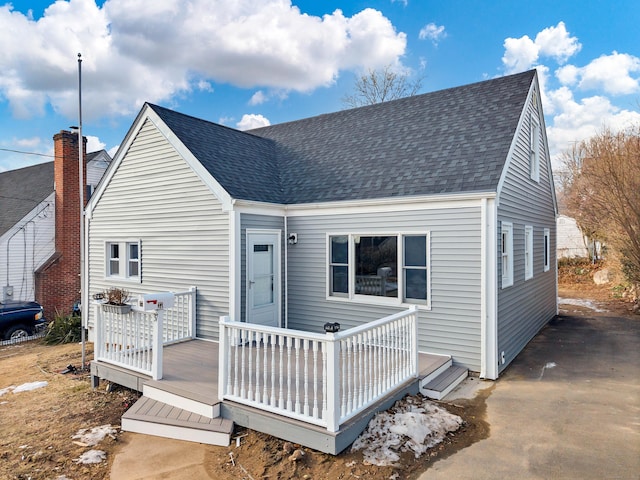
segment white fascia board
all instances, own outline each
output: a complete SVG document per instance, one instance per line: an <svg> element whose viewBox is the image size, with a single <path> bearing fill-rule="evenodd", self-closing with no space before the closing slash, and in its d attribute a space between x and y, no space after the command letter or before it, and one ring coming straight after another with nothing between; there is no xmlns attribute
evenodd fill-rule
<svg viewBox="0 0 640 480"><path fill-rule="evenodd" d="M292 205L287 205L287 216L291 217L315 215L330 215L356 213L383 212L395 212L454 208L479 206L481 200L495 198L496 192L480 192L442 195L434 195L403 197L395 197L374 199L319 203Z"/></svg>
<svg viewBox="0 0 640 480"><path fill-rule="evenodd" d="M85 214L87 218L91 219L93 210L100 199L129 149L133 141L142 127L146 118L146 113L151 109L146 103L137 116L122 142L93 194L89 200L85 208Z"/></svg>
<svg viewBox="0 0 640 480"><path fill-rule="evenodd" d="M510 169L513 156L517 143L518 138L525 120L527 111L537 84L537 72L534 77L534 81L531 83L527 97L521 112L517 127L513 136L507 156L497 188L497 201L499 206L500 200L500 195L507 175Z"/></svg>

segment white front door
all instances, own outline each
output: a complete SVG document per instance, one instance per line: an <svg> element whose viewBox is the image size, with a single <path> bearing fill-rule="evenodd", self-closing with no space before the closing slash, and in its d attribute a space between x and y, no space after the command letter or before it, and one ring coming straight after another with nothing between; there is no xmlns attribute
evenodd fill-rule
<svg viewBox="0 0 640 480"><path fill-rule="evenodd" d="M255 232L247 231L247 280L246 284L247 308L247 322L276 327L280 327L280 236L278 230L273 233Z"/></svg>

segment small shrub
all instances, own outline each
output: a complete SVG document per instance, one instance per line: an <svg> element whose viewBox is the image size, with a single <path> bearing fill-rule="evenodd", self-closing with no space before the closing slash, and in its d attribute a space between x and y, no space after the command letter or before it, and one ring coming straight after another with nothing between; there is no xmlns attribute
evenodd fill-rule
<svg viewBox="0 0 640 480"><path fill-rule="evenodd" d="M54 321L49 324L46 334L43 340L46 345L54 345L77 342L81 341L81 317L74 315L64 316L60 315L56 315Z"/></svg>

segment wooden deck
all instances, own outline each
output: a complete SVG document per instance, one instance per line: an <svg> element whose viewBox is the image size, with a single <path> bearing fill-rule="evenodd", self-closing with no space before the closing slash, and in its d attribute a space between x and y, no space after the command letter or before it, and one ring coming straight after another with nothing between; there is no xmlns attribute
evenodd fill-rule
<svg viewBox="0 0 640 480"><path fill-rule="evenodd" d="M129 430L156 435L182 428L188 428L188 412L192 412L195 429L212 429L219 424L224 431L229 430L229 421L244 427L250 428L329 453L336 454L353 442L366 426L375 413L390 407L395 401L408 393L415 394L424 385L441 375L451 366L451 357L421 353L419 357L420 379L408 381L403 387L381 399L377 404L342 426L339 432L330 433L326 429L228 401L220 402L218 398L218 343L204 340L194 340L166 346L163 353L163 379L155 381L147 376L101 362L92 362L93 385L97 385L97 377L141 391L144 395L140 405L126 413L123 419L123 430L126 416L130 425L135 423L136 427ZM159 417L148 430L143 429L146 417L151 423L150 413ZM181 430L171 438L190 439L187 430ZM196 432L191 441L205 441ZM181 425L171 426L172 415Z"/></svg>

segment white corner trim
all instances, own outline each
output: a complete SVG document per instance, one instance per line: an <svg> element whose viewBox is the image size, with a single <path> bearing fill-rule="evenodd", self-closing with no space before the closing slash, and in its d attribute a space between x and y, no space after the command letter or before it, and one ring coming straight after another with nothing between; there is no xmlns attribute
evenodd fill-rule
<svg viewBox="0 0 640 480"><path fill-rule="evenodd" d="M494 199L483 202L482 215L482 230L481 234L482 242L481 281L481 292L482 296L481 307L481 368L480 377L488 379L498 379L497 307L497 297L498 293L497 284L497 214L496 203Z"/></svg>

